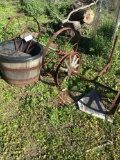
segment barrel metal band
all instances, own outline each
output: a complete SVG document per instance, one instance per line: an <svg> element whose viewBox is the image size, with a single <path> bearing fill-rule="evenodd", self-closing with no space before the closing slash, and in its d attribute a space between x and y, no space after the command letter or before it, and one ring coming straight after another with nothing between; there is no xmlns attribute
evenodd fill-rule
<svg viewBox="0 0 120 160"><path fill-rule="evenodd" d="M36 66L31 68L23 69L25 68L21 69L15 69L4 67L2 67L4 71L18 72L25 72L34 70L42 66L42 63L41 63Z"/></svg>
<svg viewBox="0 0 120 160"><path fill-rule="evenodd" d="M40 75L41 74L37 74L37 75L31 78L25 79L14 79L6 77L5 77L7 81L22 82L26 82L25 81L27 82L30 81L37 79Z"/></svg>

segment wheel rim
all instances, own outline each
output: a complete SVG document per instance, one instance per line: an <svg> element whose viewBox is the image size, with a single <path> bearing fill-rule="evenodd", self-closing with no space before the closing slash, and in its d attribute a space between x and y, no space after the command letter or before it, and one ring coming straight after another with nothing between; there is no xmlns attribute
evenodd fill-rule
<svg viewBox="0 0 120 160"><path fill-rule="evenodd" d="M80 57L79 53L75 52L71 52L71 53L66 54L68 55L62 56L64 57L60 60L55 73L55 80L57 84L57 85L61 86L63 82L68 81L72 75L73 71L74 73L74 74L79 72L81 65L81 55Z"/></svg>
<svg viewBox="0 0 120 160"><path fill-rule="evenodd" d="M61 29L54 34L50 39L45 48L43 56L43 68L44 66L44 62L45 64L44 60L49 49L51 49L52 54L57 53L54 55L58 58L55 59L59 59L60 57L61 56L62 56L71 51L77 51L78 47L78 37L76 32L70 28L63 28ZM56 45L56 47L53 51L52 49L53 49L52 45ZM48 58L48 55L47 56ZM46 61L47 63L47 60Z"/></svg>
<svg viewBox="0 0 120 160"><path fill-rule="evenodd" d="M32 16L28 16L27 14L23 13L19 14L17 14L11 17L8 22L6 26L4 34L4 38L5 40L10 39L12 39L18 37L24 33L32 33L32 34L36 33L40 33L40 27L39 23L36 18ZM39 42L40 34L38 34L37 38L37 42L38 40ZM11 31L12 29L12 33ZM9 34L9 38L8 36Z"/></svg>

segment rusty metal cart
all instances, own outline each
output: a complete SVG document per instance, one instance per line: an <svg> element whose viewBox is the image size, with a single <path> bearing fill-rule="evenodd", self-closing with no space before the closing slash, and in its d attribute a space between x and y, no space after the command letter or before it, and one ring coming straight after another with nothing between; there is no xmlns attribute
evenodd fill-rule
<svg viewBox="0 0 120 160"><path fill-rule="evenodd" d="M61 59L58 59L55 66L56 66L55 71L55 80L58 86L61 86L62 82L65 81L69 80L72 75L79 76L88 81L95 84L100 85L100 86L105 88L116 94L111 106L110 105L108 114L114 114L117 109L120 102L120 89L119 91L113 90L113 89L98 82L96 81L105 71L107 75L111 65L113 57L117 43L118 39L118 36L116 36L112 51L111 52L108 62L103 68L97 75L94 79L90 79L81 74L80 73L80 69L82 65L82 59L80 53L77 52L78 44L78 37L77 33L70 28L62 28L62 29L56 32L51 38L49 42L48 42L44 51L43 58L43 68L44 66L44 60L47 52L53 42L56 43L56 39L62 32L64 35L69 37L67 41L63 44L61 49L58 47L55 51L60 58ZM73 37L76 41L75 40L73 44L72 42L72 47L70 51L68 51L67 52L66 47L68 44L72 39ZM72 31L75 34L71 34Z"/></svg>

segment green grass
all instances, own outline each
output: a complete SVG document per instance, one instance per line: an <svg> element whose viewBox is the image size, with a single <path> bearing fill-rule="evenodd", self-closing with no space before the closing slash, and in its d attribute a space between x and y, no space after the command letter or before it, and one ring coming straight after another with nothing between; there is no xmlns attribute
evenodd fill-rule
<svg viewBox="0 0 120 160"><path fill-rule="evenodd" d="M64 92L60 91L56 85L53 77L42 70L45 76L42 73L41 79L33 85L29 85L22 87L7 84L1 75L0 84L0 160L55 160L53 159L62 160L119 160L120 158L120 115L119 117L120 109L117 111L113 117L113 123L111 123L84 113L76 109L76 103L73 103L73 98L75 99L87 93L93 89L96 89L105 104L109 107L115 95L111 92L100 87L87 82L79 77L73 76L69 83L66 86L68 91ZM98 55L100 54L81 54L82 58L82 67L80 71L82 74L92 79L96 74L107 62L109 54L107 51L106 54ZM100 77L99 82L107 84L114 89L119 90L120 88L120 58L120 39L117 46L117 47L109 73L106 77L105 73ZM41 38L41 42L45 44L49 39L49 35L47 34ZM52 69L53 65L51 61L46 67ZM101 145L107 142L112 142L112 144L99 147ZM48 51L48 55L52 57L52 53ZM98 53L102 52L100 47ZM2 22L6 25L6 20ZM94 43L98 43L98 41L94 41ZM2 36L3 32L0 31ZM1 41L3 41L2 37ZM103 39L102 43L104 43Z"/></svg>
<svg viewBox="0 0 120 160"><path fill-rule="evenodd" d="M52 87L41 82L38 82L34 85L30 85L21 88L9 85L5 83L2 79L0 85L0 91L1 95L0 101L1 105L0 110L1 115L0 120L0 130L1 146L0 144L1 159L65 159L105 159L105 158L110 160L111 156L119 160L119 130L120 132L119 123L120 119L118 113L115 114L113 124L91 116L81 112L75 108L75 104L59 104L60 100L58 96L58 92L52 92L58 89L54 86ZM112 141L113 145L103 147L99 149L94 149L97 146L107 141ZM90 152L85 152L90 149L94 148Z"/></svg>

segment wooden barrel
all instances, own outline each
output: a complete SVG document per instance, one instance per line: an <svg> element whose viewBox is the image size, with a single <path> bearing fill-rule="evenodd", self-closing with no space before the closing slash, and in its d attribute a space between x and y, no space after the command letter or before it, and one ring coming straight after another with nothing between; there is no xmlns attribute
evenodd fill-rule
<svg viewBox="0 0 120 160"><path fill-rule="evenodd" d="M1 43L0 44L0 69L3 75L3 76L8 83L11 84L22 86L36 82L39 79L40 75L40 70L42 65L42 61L43 47L41 44L35 41L32 41L32 42L29 49L27 53L25 53L26 50L30 42L25 42L23 43L21 39L16 39L18 40L8 40ZM16 45L14 44L17 44L17 46L21 47L21 51L16 50Z"/></svg>

